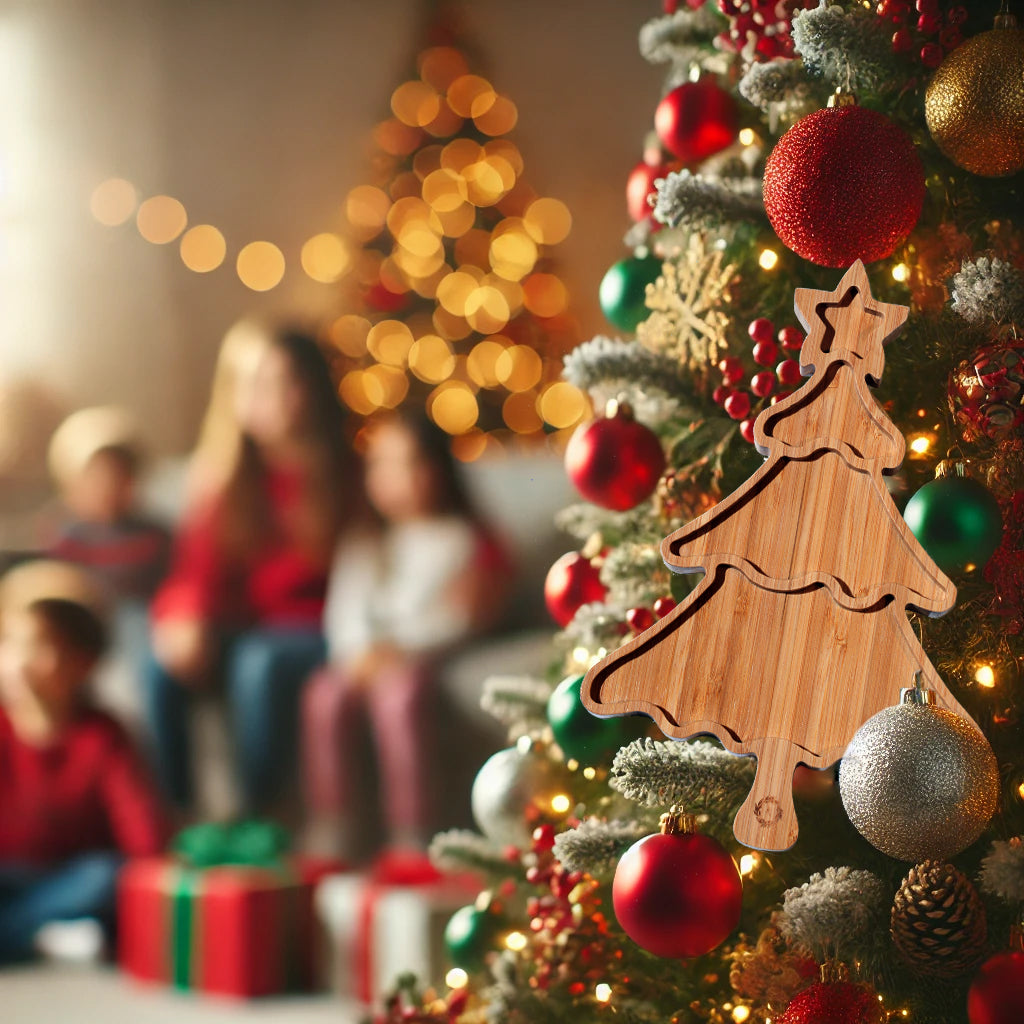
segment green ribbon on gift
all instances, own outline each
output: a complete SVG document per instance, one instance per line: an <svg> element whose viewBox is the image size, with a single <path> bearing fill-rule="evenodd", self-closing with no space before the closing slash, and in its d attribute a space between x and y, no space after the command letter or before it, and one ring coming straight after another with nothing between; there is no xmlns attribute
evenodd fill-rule
<svg viewBox="0 0 1024 1024"><path fill-rule="evenodd" d="M199 892L203 869L221 866L247 866L279 871L283 876L288 874L282 859L292 845L288 833L277 824L258 820L245 820L231 823L208 823L192 826L179 832L172 842L172 851L185 862L177 878L172 895L171 924L172 948L172 983L181 990L192 986L196 898Z"/></svg>
<svg viewBox="0 0 1024 1024"><path fill-rule="evenodd" d="M181 831L172 842L172 850L191 867L202 868L225 865L239 865L270 868L278 866L290 846L290 838L286 830L274 823L260 820L244 820L231 823L209 823L192 826Z"/></svg>

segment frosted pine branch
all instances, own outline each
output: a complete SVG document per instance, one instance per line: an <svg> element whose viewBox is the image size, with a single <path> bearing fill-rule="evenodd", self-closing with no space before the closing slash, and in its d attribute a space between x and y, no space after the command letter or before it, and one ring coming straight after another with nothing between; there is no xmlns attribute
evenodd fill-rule
<svg viewBox="0 0 1024 1024"><path fill-rule="evenodd" d="M606 874L614 868L623 852L636 841L652 831L651 825L635 820L616 820L606 821L596 818L588 818L575 828L561 833L555 838L554 855L570 871L582 871L594 875Z"/></svg>
<svg viewBox="0 0 1024 1024"><path fill-rule="evenodd" d="M765 217L764 210L760 195L760 183L750 179L740 179L736 186L726 186L685 170L678 172L670 172L667 177L656 182L656 201L654 205L655 220L672 227L701 228Z"/></svg>
<svg viewBox="0 0 1024 1024"><path fill-rule="evenodd" d="M714 744L705 741L665 742L647 738L630 743L615 755L608 784L627 798L643 805L668 807L675 804L695 813L702 806L717 805L723 809L741 802L746 795L753 781L754 767L750 759L733 756Z"/></svg>
<svg viewBox="0 0 1024 1024"><path fill-rule="evenodd" d="M616 603L627 608L636 606L649 607L659 598L668 593L671 583L671 576L660 554L660 533L648 543L624 542L617 545L609 552L601 568L601 578ZM648 529L652 517L648 517Z"/></svg>
<svg viewBox="0 0 1024 1024"><path fill-rule="evenodd" d="M888 917L891 893L882 881L869 871L830 867L822 874L814 873L804 885L785 891L783 899L783 909L779 921L781 932L794 944L809 951L819 962L835 955L846 961L870 958L879 942L888 939Z"/></svg>
<svg viewBox="0 0 1024 1024"><path fill-rule="evenodd" d="M621 641L620 626L625 616L625 609L608 603L594 602L580 607L562 635L569 648L581 647L590 652L614 649Z"/></svg>
<svg viewBox="0 0 1024 1024"><path fill-rule="evenodd" d="M542 680L525 676L494 676L485 680L480 700L481 708L507 727L510 732L518 735L543 726L546 721L546 704L551 692L551 686Z"/></svg>
<svg viewBox="0 0 1024 1024"><path fill-rule="evenodd" d="M564 359L563 378L581 390L589 390L603 384L625 381L632 387L659 391L671 396L681 396L687 393L687 384L681 375L678 361L652 351L636 341L623 341L599 335L573 349Z"/></svg>
<svg viewBox="0 0 1024 1024"><path fill-rule="evenodd" d="M1021 836L1007 841L997 841L993 843L992 849L982 862L980 877L981 888L987 893L1001 898L1014 905L1024 904L1024 843Z"/></svg>
<svg viewBox="0 0 1024 1024"><path fill-rule="evenodd" d="M770 61L751 63L738 83L739 93L754 106L767 113L772 105L802 105L810 97L811 89L806 72L801 62L786 58L777 58Z"/></svg>
<svg viewBox="0 0 1024 1024"><path fill-rule="evenodd" d="M487 839L470 830L454 829L438 833L429 845L429 859L439 870L451 872L474 870L486 873L507 875L511 867L502 849Z"/></svg>
<svg viewBox="0 0 1024 1024"><path fill-rule="evenodd" d="M863 90L875 92L903 79L882 22L873 13L859 6L847 10L839 6L827 6L823 1L819 7L795 12L792 25L792 36L796 52L802 56L804 65L810 74L825 79L832 87L843 86L854 91Z"/></svg>
<svg viewBox="0 0 1024 1024"><path fill-rule="evenodd" d="M709 47L723 26L723 20L705 6L695 11L683 8L673 14L652 19L642 26L639 33L639 50L644 59L653 64L684 64L696 61L702 56L701 51Z"/></svg>
<svg viewBox="0 0 1024 1024"><path fill-rule="evenodd" d="M952 279L952 309L970 324L979 325L991 320L998 323L1015 320L1024 316L1024 277L1016 267L999 259L982 256L974 260L964 260L959 271Z"/></svg>

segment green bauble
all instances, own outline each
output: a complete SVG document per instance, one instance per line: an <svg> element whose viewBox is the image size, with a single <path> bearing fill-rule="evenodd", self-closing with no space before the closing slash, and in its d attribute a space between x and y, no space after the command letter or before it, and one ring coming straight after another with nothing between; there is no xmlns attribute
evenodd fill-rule
<svg viewBox="0 0 1024 1024"><path fill-rule="evenodd" d="M996 498L978 481L965 476L949 475L940 477L924 485L911 497L904 512L904 517L913 534L939 567L946 573L964 572L968 566L982 568L1000 544L1003 528L1002 514Z"/></svg>
<svg viewBox="0 0 1024 1024"><path fill-rule="evenodd" d="M623 331L632 333L640 322L646 319L650 313L645 304L646 286L652 283L661 275L662 261L652 256L627 258L612 265L602 279L599 290L599 303L605 316L611 324Z"/></svg>
<svg viewBox="0 0 1024 1024"><path fill-rule="evenodd" d="M585 765L593 765L608 761L620 747L645 734L648 721L644 716L632 716L609 718L599 718L591 714L582 703L581 686L584 676L576 675L564 679L552 693L547 704L547 717L556 741L567 758L576 760Z"/></svg>
<svg viewBox="0 0 1024 1024"><path fill-rule="evenodd" d="M486 954L497 946L497 940L502 930L502 919L490 909L480 909L473 904L462 907L453 914L445 928L444 941L447 954L452 964L470 973L484 969Z"/></svg>

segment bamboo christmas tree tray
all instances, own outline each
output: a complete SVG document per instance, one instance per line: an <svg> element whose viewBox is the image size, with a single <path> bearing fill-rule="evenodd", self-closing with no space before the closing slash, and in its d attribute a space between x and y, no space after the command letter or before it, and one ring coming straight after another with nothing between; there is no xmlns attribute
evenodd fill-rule
<svg viewBox="0 0 1024 1024"><path fill-rule="evenodd" d="M907 609L940 616L955 604L956 589L919 545L890 498L882 477L902 464L905 441L867 390L879 383L884 367L883 344L897 335L909 312L906 307L874 301L862 262L851 267L833 292L797 288L794 306L808 335L800 354L804 386L758 416L754 437L766 463L729 497L664 540L661 553L671 571L705 573L698 587L670 614L592 667L583 683L583 703L598 717L640 713L651 716L666 735L679 739L713 733L731 753L757 757L756 779L733 824L736 837L747 846L770 851L789 848L798 836L791 781L797 764L822 769L838 761L857 729L872 715L898 702L901 688L913 685L917 672L940 704L971 720L935 672L909 623Z"/></svg>

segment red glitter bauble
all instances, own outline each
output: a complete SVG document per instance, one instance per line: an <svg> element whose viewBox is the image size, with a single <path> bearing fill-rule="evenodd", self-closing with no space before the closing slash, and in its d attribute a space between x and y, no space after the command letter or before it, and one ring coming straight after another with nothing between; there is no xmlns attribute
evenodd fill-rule
<svg viewBox="0 0 1024 1024"><path fill-rule="evenodd" d="M917 224L925 194L924 170L910 137L884 114L855 105L841 105L816 111L796 123L779 141L766 162L763 189L766 212L780 240L799 256L826 267L845 267L859 259L869 263L889 256Z"/></svg>
<svg viewBox="0 0 1024 1024"><path fill-rule="evenodd" d="M560 557L551 567L546 577L544 588L545 603L553 619L563 628L571 622L577 610L584 604L602 601L606 595L606 589L601 582L598 569L582 554L571 552Z"/></svg>
<svg viewBox="0 0 1024 1024"><path fill-rule="evenodd" d="M969 989L967 1007L970 1024L1019 1024L1024 1018L1024 952L1009 952L994 955L981 966Z"/></svg>
<svg viewBox="0 0 1024 1024"><path fill-rule="evenodd" d="M570 479L583 497L604 508L624 512L636 506L654 491L667 462L660 440L649 428L637 422L622 405L614 415L581 424L571 437L565 451L565 466Z"/></svg>
<svg viewBox="0 0 1024 1024"><path fill-rule="evenodd" d="M655 129L663 145L686 164L698 163L728 147L735 141L738 130L738 115L735 101L730 93L720 87L712 77L705 77L695 82L687 82L670 91L660 102L655 113Z"/></svg>
<svg viewBox="0 0 1024 1024"><path fill-rule="evenodd" d="M633 844L620 858L613 881L612 896L616 918L626 933L638 945L659 957L686 958L702 955L719 945L736 927L740 917L742 898L742 883L734 862L723 846L710 836L690 832L650 835Z"/></svg>
<svg viewBox="0 0 1024 1024"><path fill-rule="evenodd" d="M791 1001L782 1015L778 1018L779 1024L881 1024L885 1017L876 993L867 986L845 981L819 982L800 992Z"/></svg>

